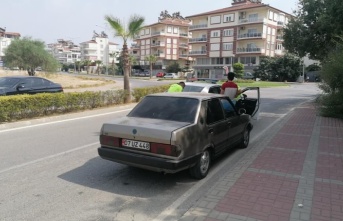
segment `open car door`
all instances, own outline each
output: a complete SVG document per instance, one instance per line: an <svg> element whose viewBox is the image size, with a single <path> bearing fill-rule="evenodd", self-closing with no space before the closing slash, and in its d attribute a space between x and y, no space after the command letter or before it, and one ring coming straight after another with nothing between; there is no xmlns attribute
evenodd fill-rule
<svg viewBox="0 0 343 221"><path fill-rule="evenodd" d="M246 110L246 114L248 114L253 118L251 119L257 120L259 119L260 99L260 88L258 87L247 87L242 90L241 97L242 98L237 101L236 106L237 110L241 109L239 108L243 108Z"/></svg>

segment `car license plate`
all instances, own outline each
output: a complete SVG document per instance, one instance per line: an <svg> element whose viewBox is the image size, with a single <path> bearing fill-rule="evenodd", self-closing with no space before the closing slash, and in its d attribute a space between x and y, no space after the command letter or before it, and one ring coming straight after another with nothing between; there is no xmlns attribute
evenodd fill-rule
<svg viewBox="0 0 343 221"><path fill-rule="evenodd" d="M136 148L147 150L150 150L150 143L146 142L136 141L126 139L122 139L122 146Z"/></svg>

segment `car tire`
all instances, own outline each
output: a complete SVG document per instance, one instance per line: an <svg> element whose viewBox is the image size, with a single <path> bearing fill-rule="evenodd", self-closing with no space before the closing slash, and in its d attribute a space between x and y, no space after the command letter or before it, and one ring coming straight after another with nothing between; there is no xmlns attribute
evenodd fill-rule
<svg viewBox="0 0 343 221"><path fill-rule="evenodd" d="M207 176L208 173L210 168L211 162L211 155L209 150L207 148L201 155L194 166L190 168L190 174L193 178L197 179L201 179Z"/></svg>
<svg viewBox="0 0 343 221"><path fill-rule="evenodd" d="M250 139L250 131L248 127L246 127L242 135L243 135L240 143L240 148L243 149L248 147Z"/></svg>

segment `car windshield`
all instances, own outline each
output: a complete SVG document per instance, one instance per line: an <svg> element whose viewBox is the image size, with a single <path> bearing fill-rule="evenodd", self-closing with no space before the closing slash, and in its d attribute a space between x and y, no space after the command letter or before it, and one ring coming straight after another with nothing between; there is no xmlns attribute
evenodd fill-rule
<svg viewBox="0 0 343 221"><path fill-rule="evenodd" d="M204 87L202 86L196 86L186 85L183 90L183 92L200 92L202 91Z"/></svg>
<svg viewBox="0 0 343 221"><path fill-rule="evenodd" d="M147 96L126 116L131 117L148 118L174 121L183 122L193 123L194 122L199 103L198 99L181 97Z"/></svg>
<svg viewBox="0 0 343 221"><path fill-rule="evenodd" d="M0 78L0 87L4 87L7 88L12 87L17 83L19 79L15 78Z"/></svg>

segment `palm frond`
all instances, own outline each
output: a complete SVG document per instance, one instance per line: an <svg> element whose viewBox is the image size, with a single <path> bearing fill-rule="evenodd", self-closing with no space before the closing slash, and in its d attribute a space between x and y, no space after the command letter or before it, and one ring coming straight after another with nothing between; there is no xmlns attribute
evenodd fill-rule
<svg viewBox="0 0 343 221"><path fill-rule="evenodd" d="M125 32L125 28L120 19L117 18L110 15L106 15L105 18L105 19L113 29L115 32L115 36L119 36L124 37L126 33Z"/></svg>
<svg viewBox="0 0 343 221"><path fill-rule="evenodd" d="M138 32L142 29L145 18L141 16L137 15L134 15L130 17L128 25L128 29L129 37L133 37L138 34Z"/></svg>

